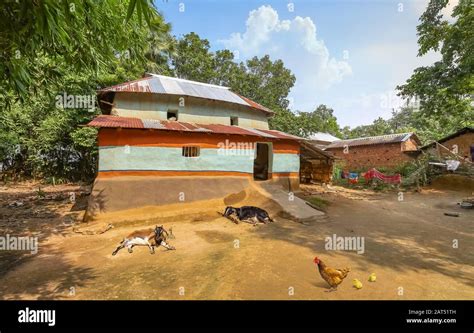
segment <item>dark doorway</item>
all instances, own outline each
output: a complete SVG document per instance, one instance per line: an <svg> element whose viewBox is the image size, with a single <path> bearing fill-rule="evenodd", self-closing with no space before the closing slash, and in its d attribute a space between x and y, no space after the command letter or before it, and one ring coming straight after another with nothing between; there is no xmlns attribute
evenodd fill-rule
<svg viewBox="0 0 474 333"><path fill-rule="evenodd" d="M269 172L269 145L266 143L256 143L256 156L254 162L254 180L267 180Z"/></svg>

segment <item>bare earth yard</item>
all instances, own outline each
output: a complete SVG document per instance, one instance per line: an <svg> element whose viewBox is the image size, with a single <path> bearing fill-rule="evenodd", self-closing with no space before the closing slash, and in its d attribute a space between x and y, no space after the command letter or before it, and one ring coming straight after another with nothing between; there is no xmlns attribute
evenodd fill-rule
<svg viewBox="0 0 474 333"><path fill-rule="evenodd" d="M87 228L98 228L112 222L114 228L101 235L84 235L72 232L75 216L84 208L85 196L80 196L79 186L67 185L43 187L46 197L39 201L36 194L37 186L26 183L0 187L0 234L39 236L40 242L39 252L35 255L16 251L0 251L0 299L304 299L474 299L474 210L459 209L456 203L474 190L468 186L451 189L441 186L424 189L421 193L405 192L403 201L398 200L397 192L379 193L335 187L325 190L318 186L302 186L303 191L316 193L329 202L326 217L302 224L281 217L278 206L249 195L240 203L263 205L278 220L273 224L254 227L244 223L236 225L216 213L225 205L200 207L196 214L184 209L170 217L131 219L125 217L92 223ZM134 230L157 224L172 228L176 239L170 241L178 250L170 252L161 247L152 256L146 247L135 247L133 255L123 250L116 256L110 255L123 237ZM327 288L312 260L316 254L332 267L339 268L348 266L353 269L336 292L325 292ZM362 255L354 252L325 250L325 238L332 235L365 237L365 251ZM353 278L361 280L364 286L359 291L352 287ZM73 206L67 198L72 190L79 200ZM377 281L371 284L367 279L371 272L377 273ZM444 216L447 211L460 213L459 217ZM15 201L21 201L20 206L8 206ZM459 247L453 249L453 240L457 240Z"/></svg>

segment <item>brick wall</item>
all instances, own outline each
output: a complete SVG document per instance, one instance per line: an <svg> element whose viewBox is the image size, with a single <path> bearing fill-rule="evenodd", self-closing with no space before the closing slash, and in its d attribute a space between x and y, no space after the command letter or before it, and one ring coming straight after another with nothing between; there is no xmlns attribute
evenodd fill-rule
<svg viewBox="0 0 474 333"><path fill-rule="evenodd" d="M406 153L402 152L401 143L394 143L388 144L371 145L348 147L348 154L343 153L343 148L326 149L331 152L337 157L345 161L345 168L354 170L359 169L368 169L374 167L394 167L400 164L413 160L411 156Z"/></svg>
<svg viewBox="0 0 474 333"><path fill-rule="evenodd" d="M441 144L447 148L453 151L454 145L457 145L458 153L456 153L462 157L470 157L470 146L474 144L474 133L466 133L459 136L443 142ZM443 155L445 155L442 149L440 152Z"/></svg>

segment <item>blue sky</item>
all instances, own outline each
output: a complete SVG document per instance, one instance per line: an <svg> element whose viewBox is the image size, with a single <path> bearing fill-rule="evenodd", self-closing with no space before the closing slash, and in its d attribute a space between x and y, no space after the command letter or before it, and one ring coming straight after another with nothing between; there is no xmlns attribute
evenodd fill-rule
<svg viewBox="0 0 474 333"><path fill-rule="evenodd" d="M370 123L378 117L389 118L392 108L398 108L401 102L396 96L395 87L405 81L416 67L430 64L439 58L439 54L431 53L421 58L417 57L417 46L416 25L427 4L427 0L394 1L390 0L277 0L273 1L215 0L156 0L155 4L172 26L172 34L179 36L193 31L210 41L213 50L226 48L236 53L241 61L254 56L270 55L272 59L282 59L286 65L296 75L296 84L290 94L291 110L312 111L318 104L326 104L334 109L340 125L356 126ZM444 14L448 15L454 4L450 4Z"/></svg>

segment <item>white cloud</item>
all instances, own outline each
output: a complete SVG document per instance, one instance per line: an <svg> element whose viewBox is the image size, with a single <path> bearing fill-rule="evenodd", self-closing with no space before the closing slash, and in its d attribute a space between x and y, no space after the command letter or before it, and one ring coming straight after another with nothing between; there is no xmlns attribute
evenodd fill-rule
<svg viewBox="0 0 474 333"><path fill-rule="evenodd" d="M238 51L241 58L246 58L268 54L274 59L282 59L286 67L290 69L296 77L296 83L291 93L294 100L294 106L308 112L316 103L314 92L326 90L352 73L352 69L348 62L331 57L330 53L323 40L318 39L316 26L311 18L298 16L291 20L280 20L277 11L270 6L262 6L257 9L251 11L246 22L246 29L244 33L236 32L231 34L229 38L219 41L228 49Z"/></svg>

